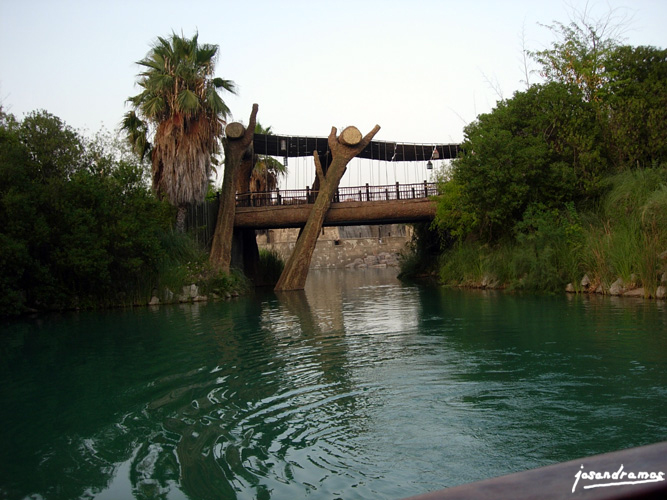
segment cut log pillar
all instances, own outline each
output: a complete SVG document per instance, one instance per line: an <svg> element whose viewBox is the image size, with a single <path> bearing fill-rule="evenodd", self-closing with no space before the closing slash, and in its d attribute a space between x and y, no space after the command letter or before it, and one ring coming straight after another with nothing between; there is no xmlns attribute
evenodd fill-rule
<svg viewBox="0 0 667 500"><path fill-rule="evenodd" d="M351 146L343 143L337 135L337 129L333 126L327 142L332 155L332 160L325 175L317 151L314 152L314 157L317 175L319 182L319 192L305 225L300 233L292 253L275 287L275 291L300 290L304 288L313 252L326 215L349 161L361 152L370 142L380 129L377 124L366 136L357 141L356 145ZM359 131L354 127L347 127L344 132L348 130L346 142L355 142L353 129Z"/></svg>
<svg viewBox="0 0 667 500"><path fill-rule="evenodd" d="M225 166L217 221L209 260L214 268L229 273L231 259L233 228L236 202L235 198L239 168L244 155L253 142L258 105L254 103L247 129L241 123L231 123L225 128L226 134L222 141L225 154Z"/></svg>

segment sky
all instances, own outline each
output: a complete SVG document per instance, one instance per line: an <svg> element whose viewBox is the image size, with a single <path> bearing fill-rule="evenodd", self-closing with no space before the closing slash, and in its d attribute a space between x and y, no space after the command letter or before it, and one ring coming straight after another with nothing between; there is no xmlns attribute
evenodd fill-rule
<svg viewBox="0 0 667 500"><path fill-rule="evenodd" d="M220 46L215 75L236 82L239 95L222 94L236 121L247 122L253 102L259 105L258 120L277 134L327 137L332 127L357 126L365 135L376 123L382 127L375 140L422 143L457 143L463 139L463 127L482 113L490 112L498 100L525 88L525 67L521 51L546 49L555 38L543 24L568 21L575 12L587 8L593 19L609 14L623 26L624 43L667 48L667 0L560 1L556 0L400 0L312 0L198 1L110 0L104 1L0 0L0 104L19 119L32 110L45 109L82 133L92 135L103 127L114 131L128 109L125 100L136 93L137 62L146 55L157 36L168 36L174 32L190 37L197 31L201 42ZM531 84L540 80L534 72L529 78Z"/></svg>

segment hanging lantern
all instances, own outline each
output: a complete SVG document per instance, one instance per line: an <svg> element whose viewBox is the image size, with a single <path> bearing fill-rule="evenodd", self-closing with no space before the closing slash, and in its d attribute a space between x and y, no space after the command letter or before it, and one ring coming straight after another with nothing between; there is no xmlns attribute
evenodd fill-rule
<svg viewBox="0 0 667 500"><path fill-rule="evenodd" d="M426 167L428 170L432 170L433 169L433 165L431 161L432 160L429 160L426 165Z"/></svg>

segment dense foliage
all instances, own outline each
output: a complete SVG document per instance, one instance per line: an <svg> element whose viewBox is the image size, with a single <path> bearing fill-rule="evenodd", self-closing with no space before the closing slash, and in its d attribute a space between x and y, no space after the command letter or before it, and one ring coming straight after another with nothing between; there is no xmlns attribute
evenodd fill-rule
<svg viewBox="0 0 667 500"><path fill-rule="evenodd" d="M85 306L92 302L122 300L131 303L140 278L151 282L162 254L160 235L170 230L171 211L169 206L156 200L143 180L143 167L129 157L116 159L98 143L87 145L79 135L56 117L44 112L35 112L19 123L11 116L3 115L0 132L0 312L18 312L27 306L35 308Z"/></svg>
<svg viewBox="0 0 667 500"><path fill-rule="evenodd" d="M211 280L223 279L206 268L207 255L186 236L172 232L173 207L155 197L146 178L145 167L134 154L124 149L121 143L102 133L92 140L85 139L52 114L41 111L31 113L21 121L0 112L0 315L15 314L30 309L53 309L147 303L155 289L170 288L178 292L183 285L195 283L211 288ZM224 277L237 289L243 285L239 279Z"/></svg>
<svg viewBox="0 0 667 500"><path fill-rule="evenodd" d="M569 282L577 283L585 272L592 273L595 281L606 284L619 276L646 286L648 295L657 287L664 265L657 256L667 248L667 231L662 210L667 211L665 194L667 155L667 49L622 46L599 36L599 25L556 25L552 28L562 36L551 48L532 55L541 65L545 81L498 103L495 109L466 127L462 155L440 174L442 192L434 225L446 244L439 271L444 282L459 284L499 284L517 287L557 290Z"/></svg>

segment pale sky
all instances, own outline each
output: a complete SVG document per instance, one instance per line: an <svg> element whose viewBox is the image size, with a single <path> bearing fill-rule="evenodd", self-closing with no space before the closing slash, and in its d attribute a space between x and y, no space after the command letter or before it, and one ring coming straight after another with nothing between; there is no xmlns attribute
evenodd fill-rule
<svg viewBox="0 0 667 500"><path fill-rule="evenodd" d="M135 82L139 67L134 63L144 57L157 36L167 36L173 31L189 36L198 30L200 42L220 45L216 75L237 83L240 95L223 95L236 120L247 121L253 102L259 103L259 121L277 134L327 136L332 126L356 125L365 135L376 123L382 127L376 140L425 143L461 142L464 124L491 110L500 96L507 98L525 86L522 59L522 34L527 49L542 50L554 39L549 31L537 23L567 22L573 7L581 10L587 2L553 0L415 0L257 1L227 0L178 2L167 0L62 1L48 0L0 0L0 103L19 118L31 110L46 109L80 131L91 134L103 127L115 130L127 108L124 100L138 92ZM615 9L616 16L629 22L624 35L626 43L667 48L667 0L613 0L588 2L594 18ZM533 74L531 83L540 79Z"/></svg>

